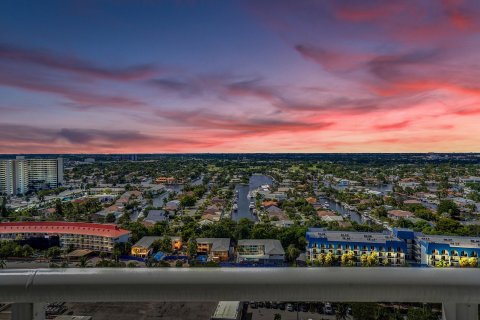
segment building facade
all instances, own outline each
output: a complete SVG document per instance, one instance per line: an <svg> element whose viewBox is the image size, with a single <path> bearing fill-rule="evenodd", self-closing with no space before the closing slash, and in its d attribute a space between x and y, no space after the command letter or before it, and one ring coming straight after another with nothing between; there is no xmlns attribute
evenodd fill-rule
<svg viewBox="0 0 480 320"><path fill-rule="evenodd" d="M128 241L130 237L130 231L121 229L115 225L107 224L84 223L68 222L6 222L0 224L0 241L5 240L23 240L35 237L37 238L58 237L61 248L87 249L99 252L112 252L115 244L121 242L123 243Z"/></svg>
<svg viewBox="0 0 480 320"><path fill-rule="evenodd" d="M211 261L228 261L230 257L230 248L231 242L230 238L196 238L197 248L197 255L207 255Z"/></svg>
<svg viewBox="0 0 480 320"><path fill-rule="evenodd" d="M9 160L0 160L0 193L5 193L8 195L13 195L24 194L32 190L36 190L48 188L56 188L62 184L63 184L63 173L64 167L62 158L52 159L26 159L23 157L19 156L15 159Z"/></svg>
<svg viewBox="0 0 480 320"><path fill-rule="evenodd" d="M355 265L360 266L363 255L369 255L373 253L378 257L379 264L395 266L401 266L405 265L407 252L407 246L404 241L391 234L385 233L369 233L341 231L329 231L321 229L311 229L306 233L307 247L306 254L308 259L313 262L319 259L321 255L333 254L337 262L343 254L353 253Z"/></svg>
<svg viewBox="0 0 480 320"><path fill-rule="evenodd" d="M474 267L478 266L478 258L480 254L480 237L474 237L449 236L441 235L427 235L407 229L402 229L393 229L393 233L403 240L409 245L410 255L414 262L422 266L439 267Z"/></svg>
<svg viewBox="0 0 480 320"><path fill-rule="evenodd" d="M237 262L241 263L244 262L250 262L264 264L272 264L276 265L283 264L285 257L285 252L282 246L280 241L275 239L246 239L242 240L239 240L236 248Z"/></svg>
<svg viewBox="0 0 480 320"><path fill-rule="evenodd" d="M391 232L377 233L333 231L311 228L306 235L307 244L306 255L309 260L313 262L319 259L321 255L332 254L338 265L343 254L353 254L354 264L358 266L362 265L362 256L374 253L378 258L378 265L402 266L408 264L413 266L432 267L478 267L478 258L480 254L480 237L469 237L434 235L428 235L405 228L394 228Z"/></svg>

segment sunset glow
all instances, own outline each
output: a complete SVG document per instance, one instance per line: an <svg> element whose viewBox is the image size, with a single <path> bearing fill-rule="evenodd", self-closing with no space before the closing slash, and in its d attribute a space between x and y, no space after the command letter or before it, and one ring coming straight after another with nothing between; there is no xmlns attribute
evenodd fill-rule
<svg viewBox="0 0 480 320"><path fill-rule="evenodd" d="M383 1L281 1L277 0L217 1L146 1L1 1L0 7L0 153L135 153L238 152L480 152L480 4L479 0Z"/></svg>

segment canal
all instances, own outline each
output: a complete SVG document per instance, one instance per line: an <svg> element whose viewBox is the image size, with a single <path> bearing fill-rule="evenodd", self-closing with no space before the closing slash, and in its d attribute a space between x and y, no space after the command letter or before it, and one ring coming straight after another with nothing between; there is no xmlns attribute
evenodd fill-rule
<svg viewBox="0 0 480 320"><path fill-rule="evenodd" d="M336 202L328 198L324 197L320 197L320 200L322 204L326 202L329 204L329 209L338 213L344 217L349 218L349 219L358 223L361 224L365 222L362 217L361 215L354 211L347 209L339 203Z"/></svg>
<svg viewBox="0 0 480 320"><path fill-rule="evenodd" d="M249 208L250 203L250 199L248 199L248 195L249 191L253 190L261 186L266 184L271 185L273 184L272 178L264 175L255 174L251 176L249 180L249 184L237 184L234 190L238 191L238 198L237 205L238 203L238 208L237 212L232 212L232 218L235 222L242 218L246 218L256 222L257 216L253 215Z"/></svg>

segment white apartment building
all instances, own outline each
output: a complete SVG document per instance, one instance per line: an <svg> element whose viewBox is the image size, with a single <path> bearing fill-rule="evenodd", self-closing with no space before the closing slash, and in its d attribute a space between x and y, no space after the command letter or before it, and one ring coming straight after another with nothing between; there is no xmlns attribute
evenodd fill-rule
<svg viewBox="0 0 480 320"><path fill-rule="evenodd" d="M63 183L63 173L64 167L62 158L52 159L26 159L22 156L17 156L17 159L0 160L0 193L5 193L11 195L24 194L30 190L37 190L47 188L55 188L59 186Z"/></svg>

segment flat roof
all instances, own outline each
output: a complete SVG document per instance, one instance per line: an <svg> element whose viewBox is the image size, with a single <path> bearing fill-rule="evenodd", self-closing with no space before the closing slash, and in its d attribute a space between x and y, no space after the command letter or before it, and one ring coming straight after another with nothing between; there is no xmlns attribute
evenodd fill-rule
<svg viewBox="0 0 480 320"><path fill-rule="evenodd" d="M364 232L333 231L316 231L312 232L307 232L307 234L310 238L325 239L328 241L345 242L373 243L384 243L387 241L401 241L400 239L391 234L382 233Z"/></svg>
<svg viewBox="0 0 480 320"><path fill-rule="evenodd" d="M232 319L233 320L237 319L239 315L241 301L220 301L219 302L213 315L210 320L228 320Z"/></svg>
<svg viewBox="0 0 480 320"><path fill-rule="evenodd" d="M425 235L417 235L417 238L427 243L436 244L447 244L451 247L466 248L480 248L480 237L465 237L457 236L435 235Z"/></svg>
<svg viewBox="0 0 480 320"><path fill-rule="evenodd" d="M58 234L70 234L89 235L115 238L130 234L130 231L118 228L116 225L112 224L85 223L69 222L50 222L47 221L43 222L6 222L0 223L0 234L23 233L35 233Z"/></svg>

